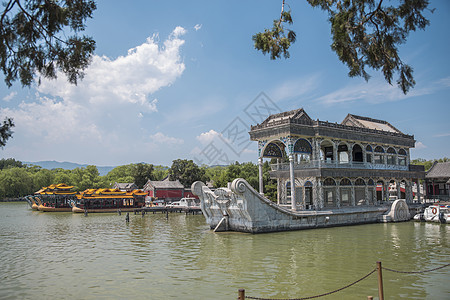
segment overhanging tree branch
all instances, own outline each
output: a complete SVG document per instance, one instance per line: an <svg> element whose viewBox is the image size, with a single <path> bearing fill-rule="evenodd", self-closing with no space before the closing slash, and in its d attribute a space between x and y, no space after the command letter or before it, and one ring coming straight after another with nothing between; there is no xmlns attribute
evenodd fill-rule
<svg viewBox="0 0 450 300"><path fill-rule="evenodd" d="M405 43L410 32L419 29L424 29L430 24L423 14L425 10L432 12L435 11L428 9L429 0L400 0L392 5L387 4L382 0L377 1L371 0L307 0L311 6L320 8L328 13L331 26L332 42L331 47L338 57L349 69L349 77L361 76L368 81L370 77L365 69L369 68L381 71L387 82L391 85L393 74L398 73L397 86L406 94L415 84L412 67L404 63L399 56L398 46ZM285 37L283 23L292 24L291 13L284 11L285 0L283 0L281 16L274 24L272 30L266 30L253 36L256 49L260 50L265 54L269 53L271 59L278 59L283 54L285 58L289 57L288 49L295 41L295 34L291 29ZM289 39L290 35L294 39Z"/></svg>

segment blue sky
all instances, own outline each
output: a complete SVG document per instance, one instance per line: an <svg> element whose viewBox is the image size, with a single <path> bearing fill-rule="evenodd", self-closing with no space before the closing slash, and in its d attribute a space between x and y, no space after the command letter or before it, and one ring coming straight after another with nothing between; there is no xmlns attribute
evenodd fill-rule
<svg viewBox="0 0 450 300"><path fill-rule="evenodd" d="M139 162L168 165L178 158L192 159L198 163L214 164L229 161L257 161L257 142L249 143L248 127L260 120L247 113L262 103L271 103L273 110L285 111L302 107L314 119L340 123L348 113L386 120L403 132L416 136L416 148L411 151L412 158L434 159L450 155L450 35L450 1L429 1L436 12L427 14L432 24L424 31L413 32L400 50L400 57L414 68L416 87L405 96L397 87L388 85L377 71L369 70L372 77L367 84L362 78L349 78L347 69L330 49L331 39L327 15L320 10L311 8L305 1L287 1L291 8L298 41L290 48L291 58L273 61L253 48L252 35L271 26L273 20L279 16L282 1L117 1L98 1L93 20L88 21L87 34L93 36L97 43L96 55L82 82L72 87L63 75L52 81L44 80L40 86L23 88L17 83L9 90L5 84L0 85L0 118L13 117L16 124L14 136L2 150L2 157L11 157L23 161L55 160L98 165L120 165Z"/></svg>

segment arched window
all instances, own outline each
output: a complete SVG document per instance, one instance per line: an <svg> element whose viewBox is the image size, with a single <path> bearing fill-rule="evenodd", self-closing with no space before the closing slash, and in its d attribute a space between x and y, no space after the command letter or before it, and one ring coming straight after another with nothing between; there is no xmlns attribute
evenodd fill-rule
<svg viewBox="0 0 450 300"><path fill-rule="evenodd" d="M288 181L286 183L286 198L290 199L291 195L291 183L292 182Z"/></svg>
<svg viewBox="0 0 450 300"><path fill-rule="evenodd" d="M347 144L343 143L340 143L338 147L338 159L340 163L348 163L349 161L349 153Z"/></svg>
<svg viewBox="0 0 450 300"><path fill-rule="evenodd" d="M336 205L335 190L336 182L331 178L326 178L324 181L323 185L324 185L323 189L324 195L324 207L333 207Z"/></svg>
<svg viewBox="0 0 450 300"><path fill-rule="evenodd" d="M363 151L361 146L357 144L356 143L353 147L352 156L354 162L363 162Z"/></svg>
<svg viewBox="0 0 450 300"><path fill-rule="evenodd" d="M298 139L294 145L294 152L296 155L296 161L299 163L306 162L310 161L312 153L312 148L309 142L305 139Z"/></svg>
<svg viewBox="0 0 450 300"><path fill-rule="evenodd" d="M326 140L321 143L321 160L325 161L326 162L331 162L335 160L333 152L334 147L332 143L330 141Z"/></svg>
<svg viewBox="0 0 450 300"><path fill-rule="evenodd" d="M371 146L369 145L367 145L366 148L366 160L368 163L372 163L372 151L373 151Z"/></svg>
<svg viewBox="0 0 450 300"><path fill-rule="evenodd" d="M282 152L279 146L274 143L269 143L264 150L263 155L263 157L282 158L283 157Z"/></svg>
<svg viewBox="0 0 450 300"><path fill-rule="evenodd" d="M300 153L311 154L312 152L312 148L309 142L305 139L301 139L297 140L294 146L294 153Z"/></svg>
<svg viewBox="0 0 450 300"><path fill-rule="evenodd" d="M333 180L335 179L330 178L326 178L324 181L323 185L326 186L335 186L336 184L337 183Z"/></svg>
<svg viewBox="0 0 450 300"><path fill-rule="evenodd" d="M363 179L359 178L355 181L355 186L365 186L365 181Z"/></svg>
<svg viewBox="0 0 450 300"><path fill-rule="evenodd" d="M340 186L350 186L352 185L350 180L347 178L345 178L340 181Z"/></svg>
<svg viewBox="0 0 450 300"><path fill-rule="evenodd" d="M380 153L384 153L385 152L383 148L381 146L377 146L374 151L375 152Z"/></svg>
<svg viewBox="0 0 450 300"><path fill-rule="evenodd" d="M388 166L389 165L395 165L396 163L396 152L394 148L390 147L387 150L387 155L386 157Z"/></svg>
<svg viewBox="0 0 450 300"><path fill-rule="evenodd" d="M404 166L406 166L407 158L407 154L405 150L404 149L400 149L398 153L399 157L398 155L398 161L399 165Z"/></svg>
<svg viewBox="0 0 450 300"><path fill-rule="evenodd" d="M340 182L341 207L342 206L349 206L351 202L351 181L347 178L343 178Z"/></svg>
<svg viewBox="0 0 450 300"><path fill-rule="evenodd" d="M394 154L396 154L396 152L394 148L390 147L389 147L387 151L387 153Z"/></svg>
<svg viewBox="0 0 450 300"><path fill-rule="evenodd" d="M365 186L365 182L363 179L359 178L355 180L355 201L356 205L365 205L366 203Z"/></svg>
<svg viewBox="0 0 450 300"><path fill-rule="evenodd" d="M374 163L377 164L384 164L384 150L381 146L377 146L374 150L375 154L374 155Z"/></svg>

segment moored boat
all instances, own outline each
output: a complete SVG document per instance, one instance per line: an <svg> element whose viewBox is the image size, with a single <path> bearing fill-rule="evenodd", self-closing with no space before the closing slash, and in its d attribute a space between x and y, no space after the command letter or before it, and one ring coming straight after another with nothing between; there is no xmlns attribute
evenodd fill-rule
<svg viewBox="0 0 450 300"><path fill-rule="evenodd" d="M75 199L77 193L72 190L73 186L69 186L63 183L59 183L61 184L51 185L43 188L35 193L35 200L39 203L37 208L39 211L50 212L71 212L72 208L70 204L70 201Z"/></svg>
<svg viewBox="0 0 450 300"><path fill-rule="evenodd" d="M38 210L38 205L35 200L33 196L28 196L24 197L24 198L27 202L32 210Z"/></svg>
<svg viewBox="0 0 450 300"><path fill-rule="evenodd" d="M74 201L71 201L72 208L72 212L77 213L110 213L119 211L124 212L131 212L138 208L145 206L145 197L147 193L140 190L135 190L127 192L116 189L109 189L103 188L101 189L88 189L78 195Z"/></svg>
<svg viewBox="0 0 450 300"><path fill-rule="evenodd" d="M413 219L417 221L437 222L442 223L450 223L450 205L433 204L425 209L423 213L416 214Z"/></svg>

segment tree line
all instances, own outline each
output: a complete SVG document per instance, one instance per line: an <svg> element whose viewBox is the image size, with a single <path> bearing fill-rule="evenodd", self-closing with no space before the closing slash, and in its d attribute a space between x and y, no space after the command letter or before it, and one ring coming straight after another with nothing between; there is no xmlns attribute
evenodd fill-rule
<svg viewBox="0 0 450 300"><path fill-rule="evenodd" d="M100 176L97 167L93 165L68 170L60 168L49 170L38 166L25 164L12 158L0 159L0 199L8 199L21 197L32 194L41 188L54 184L63 183L73 186L75 191L83 191L90 188L110 188L116 183L134 183L142 189L148 180L160 181L167 177L171 180L179 180L186 188L190 188L191 184L196 181L211 182L214 187L226 187L228 182L232 181L236 178L244 178L257 190L259 184L258 175L258 166L250 162L244 163L236 162L228 166L218 166L212 167L196 165L192 160L177 159L173 161L171 167L142 163L130 164L116 167L104 176ZM276 181L269 178L270 165L267 161L263 167L264 173L263 177L266 191L271 198L276 199Z"/></svg>
<svg viewBox="0 0 450 300"><path fill-rule="evenodd" d="M0 159L0 199L17 198L32 194L41 188L53 184L64 183L74 186L74 191L83 191L90 188L110 188L116 183L134 183L142 189L148 180L160 181L167 177L171 180L179 180L186 188L190 188L191 184L196 181L209 182L216 188L221 187L226 187L228 182L232 182L236 178L244 178L254 189L258 190L259 184L259 175L258 166L251 162L240 163L236 162L227 166L199 166L191 160L179 159L173 161L171 167L142 163L130 164L116 167L104 176L100 176L97 167L93 165L69 170L58 168L50 170L44 169L39 166L25 164L12 158ZM266 161L263 165L263 180L265 196L274 201L276 200L277 194L276 180L269 178L270 162ZM424 165L427 172L435 162L446 162L450 159L445 157L437 160L414 159L410 164Z"/></svg>

